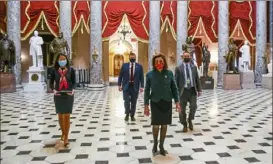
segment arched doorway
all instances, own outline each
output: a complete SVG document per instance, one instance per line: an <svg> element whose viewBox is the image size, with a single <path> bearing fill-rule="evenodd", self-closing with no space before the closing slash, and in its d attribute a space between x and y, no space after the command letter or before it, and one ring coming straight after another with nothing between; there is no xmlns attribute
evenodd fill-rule
<svg viewBox="0 0 273 164"><path fill-rule="evenodd" d="M114 72L114 75L115 77L118 76L121 69L123 62L124 64L124 59L123 55L117 54L114 56L113 62L114 62L113 68Z"/></svg>

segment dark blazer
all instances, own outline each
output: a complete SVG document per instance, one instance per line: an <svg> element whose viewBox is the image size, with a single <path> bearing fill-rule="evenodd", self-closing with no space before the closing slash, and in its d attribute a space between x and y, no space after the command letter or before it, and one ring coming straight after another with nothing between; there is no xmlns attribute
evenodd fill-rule
<svg viewBox="0 0 273 164"><path fill-rule="evenodd" d="M162 72L156 71L158 70L154 70L149 72L146 75L146 81L144 93L144 105L149 105L150 100L153 102L157 102L161 100L162 99L166 101L172 101L173 98L175 102L179 102L179 95L175 81L174 76L172 71L168 70L163 70Z"/></svg>
<svg viewBox="0 0 273 164"><path fill-rule="evenodd" d="M51 71L50 82L50 86L53 91L55 89L57 91L59 90L60 78L61 77L58 71L54 67ZM68 72L66 74L66 79L68 83L68 89L66 90L71 90L76 88L76 80L75 71L71 66L69 69L68 67Z"/></svg>
<svg viewBox="0 0 273 164"><path fill-rule="evenodd" d="M185 72L184 67L184 63L180 64L180 65L176 67L175 72L175 80L180 94L180 98L182 95L184 90L185 82L185 76L184 78ZM201 92L201 86L199 77L197 67L195 65L191 64L191 68L192 74L193 85L195 89L196 93L199 92Z"/></svg>
<svg viewBox="0 0 273 164"><path fill-rule="evenodd" d="M123 91L127 91L129 87L130 77L130 63L124 63L121 68L120 73L118 79L118 85L123 87ZM135 63L134 81L134 90L138 92L140 88L144 88L144 77L143 68L141 64Z"/></svg>

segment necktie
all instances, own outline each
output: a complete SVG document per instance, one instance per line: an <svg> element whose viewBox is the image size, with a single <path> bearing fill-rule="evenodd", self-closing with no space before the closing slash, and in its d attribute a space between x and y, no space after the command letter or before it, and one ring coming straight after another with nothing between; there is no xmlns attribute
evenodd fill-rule
<svg viewBox="0 0 273 164"><path fill-rule="evenodd" d="M189 64L186 64L186 68L187 80L187 88L191 88L191 83L190 76L191 78L189 68Z"/></svg>
<svg viewBox="0 0 273 164"><path fill-rule="evenodd" d="M133 82L134 81L133 68L133 63L131 63L130 76L130 82Z"/></svg>

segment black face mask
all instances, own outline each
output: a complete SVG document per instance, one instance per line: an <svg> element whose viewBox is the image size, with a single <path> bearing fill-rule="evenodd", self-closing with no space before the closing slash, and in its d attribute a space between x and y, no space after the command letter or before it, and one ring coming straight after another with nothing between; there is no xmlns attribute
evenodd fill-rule
<svg viewBox="0 0 273 164"><path fill-rule="evenodd" d="M130 62L134 63L132 62L135 62L136 59L131 58L130 61Z"/></svg>
<svg viewBox="0 0 273 164"><path fill-rule="evenodd" d="M186 63L190 62L190 58L184 58L184 62Z"/></svg>

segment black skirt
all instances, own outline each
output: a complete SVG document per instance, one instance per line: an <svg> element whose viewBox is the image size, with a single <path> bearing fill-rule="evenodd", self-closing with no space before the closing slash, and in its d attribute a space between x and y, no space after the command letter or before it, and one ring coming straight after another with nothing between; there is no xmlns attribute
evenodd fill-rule
<svg viewBox="0 0 273 164"><path fill-rule="evenodd" d="M74 95L70 96L72 95L54 95L54 101L57 115L58 114L71 114L72 112L74 100Z"/></svg>
<svg viewBox="0 0 273 164"><path fill-rule="evenodd" d="M152 102L151 100L151 125L164 125L171 124L172 122L172 101L166 101L162 99L161 100L157 102Z"/></svg>

